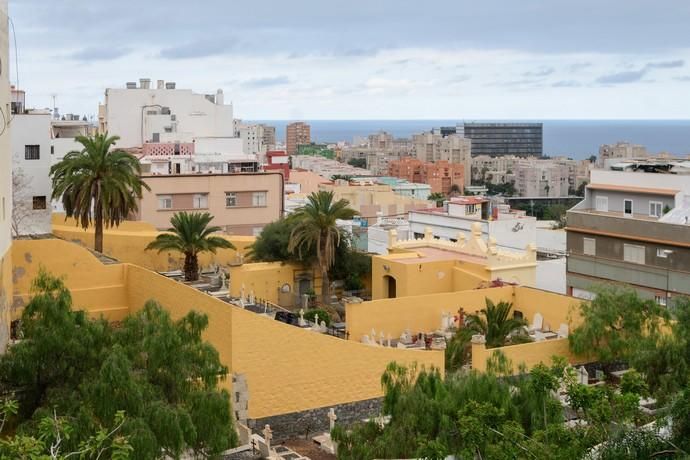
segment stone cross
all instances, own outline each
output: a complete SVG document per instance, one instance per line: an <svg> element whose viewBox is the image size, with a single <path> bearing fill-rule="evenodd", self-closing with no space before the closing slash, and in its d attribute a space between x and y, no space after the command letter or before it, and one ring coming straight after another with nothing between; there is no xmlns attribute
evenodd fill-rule
<svg viewBox="0 0 690 460"><path fill-rule="evenodd" d="M589 375L585 367L581 366L578 370L578 379L579 383L584 385L588 385L589 381Z"/></svg>
<svg viewBox="0 0 690 460"><path fill-rule="evenodd" d="M271 440L273 439L273 434L272 436L273 431L271 430L270 425L266 424L264 430L261 432L263 433L265 442L269 451L270 451Z"/></svg>
<svg viewBox="0 0 690 460"><path fill-rule="evenodd" d="M329 420L329 425L330 431L334 431L333 430L335 426L335 423L337 419L337 415L335 413L334 408L331 408L328 413L327 415Z"/></svg>
<svg viewBox="0 0 690 460"><path fill-rule="evenodd" d="M306 324L304 318L304 309L300 309L299 314L299 324L300 326L304 326Z"/></svg>
<svg viewBox="0 0 690 460"><path fill-rule="evenodd" d="M319 324L319 316L317 312L314 316L314 323L317 327Z"/></svg>

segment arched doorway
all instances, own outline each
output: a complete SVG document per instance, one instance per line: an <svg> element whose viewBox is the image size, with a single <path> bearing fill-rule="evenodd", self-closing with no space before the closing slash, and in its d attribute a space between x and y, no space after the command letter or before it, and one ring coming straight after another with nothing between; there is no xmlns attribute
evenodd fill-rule
<svg viewBox="0 0 690 460"><path fill-rule="evenodd" d="M395 278L389 275L385 275L383 279L384 283L384 296L387 298L395 298L397 294L397 283Z"/></svg>

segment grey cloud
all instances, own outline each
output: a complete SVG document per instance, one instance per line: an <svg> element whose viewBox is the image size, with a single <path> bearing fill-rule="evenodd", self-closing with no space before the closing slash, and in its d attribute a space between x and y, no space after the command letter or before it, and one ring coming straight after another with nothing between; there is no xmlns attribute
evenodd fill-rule
<svg viewBox="0 0 690 460"><path fill-rule="evenodd" d="M96 47L91 47L82 49L71 54L68 58L79 61L92 61L113 60L130 54L132 50L130 48Z"/></svg>
<svg viewBox="0 0 690 460"><path fill-rule="evenodd" d="M679 68L685 65L685 60L674 60L672 61L665 61L652 63L648 63L645 67L648 69L664 69Z"/></svg>
<svg viewBox="0 0 690 460"><path fill-rule="evenodd" d="M646 68L641 70L633 71L627 71L610 74L602 76L596 79L596 83L607 85L614 84L620 84L637 82L641 80L647 73Z"/></svg>
<svg viewBox="0 0 690 460"><path fill-rule="evenodd" d="M167 59L184 59L201 58L220 55L224 54L235 48L237 42L233 39L224 39L210 40L206 39L187 43L175 46L163 48L160 52L160 57Z"/></svg>
<svg viewBox="0 0 690 460"><path fill-rule="evenodd" d="M285 85L291 83L291 80L286 76L279 76L275 77L268 77L251 79L243 82L242 86L249 88L264 88L268 87Z"/></svg>
<svg viewBox="0 0 690 460"><path fill-rule="evenodd" d="M561 80L563 81L558 81L554 83L550 86L560 88L571 88L580 87L583 85L579 82L574 80Z"/></svg>
<svg viewBox="0 0 690 460"><path fill-rule="evenodd" d="M451 78L447 81L450 84L456 84L461 83L467 81L471 78L470 75L458 75L458 76Z"/></svg>
<svg viewBox="0 0 690 460"><path fill-rule="evenodd" d="M337 51L333 53L335 56L348 57L367 57L376 56L380 50L374 49L356 48L354 49L349 49L342 51Z"/></svg>
<svg viewBox="0 0 690 460"><path fill-rule="evenodd" d="M690 82L690 75L685 75L687 76L679 76L674 78L674 80L684 82Z"/></svg>
<svg viewBox="0 0 690 460"><path fill-rule="evenodd" d="M542 77L550 75L554 73L555 69L551 67L541 67L541 68L523 73L522 76L527 77Z"/></svg>
<svg viewBox="0 0 690 460"><path fill-rule="evenodd" d="M577 72L584 69L592 66L593 65L589 62L576 62L578 63L574 63L567 67L570 72Z"/></svg>

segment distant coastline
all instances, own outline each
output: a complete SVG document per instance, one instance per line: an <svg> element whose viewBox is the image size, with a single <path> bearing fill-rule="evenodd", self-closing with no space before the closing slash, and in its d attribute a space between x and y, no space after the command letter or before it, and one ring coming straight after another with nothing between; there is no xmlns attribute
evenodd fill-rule
<svg viewBox="0 0 690 460"><path fill-rule="evenodd" d="M597 154L600 145L624 141L645 145L650 152L656 153L664 151L680 155L690 154L690 119L686 120L513 120L526 122L535 121L544 123L544 154L552 156L567 156L577 159L586 158L593 154ZM386 131L397 137L409 137L413 134L429 130L434 127L451 126L463 121L488 121L469 119L441 119L439 120L301 120L311 124L312 138L315 142L330 143L341 141L352 142L354 137L363 137L382 130ZM254 120L258 122L265 123L276 127L278 140L285 140L285 130L288 120Z"/></svg>

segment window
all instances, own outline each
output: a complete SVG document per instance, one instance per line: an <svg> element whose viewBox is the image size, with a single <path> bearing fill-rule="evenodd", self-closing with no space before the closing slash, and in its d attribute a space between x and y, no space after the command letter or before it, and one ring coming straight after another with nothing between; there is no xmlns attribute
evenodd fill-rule
<svg viewBox="0 0 690 460"><path fill-rule="evenodd" d="M25 145L25 160L39 160L40 158L40 145Z"/></svg>
<svg viewBox="0 0 690 460"><path fill-rule="evenodd" d="M236 193L232 192L226 192L226 207L236 207L237 205L237 197Z"/></svg>
<svg viewBox="0 0 690 460"><path fill-rule="evenodd" d="M193 198L193 207L196 209L204 209L208 208L208 194L195 194Z"/></svg>
<svg viewBox="0 0 690 460"><path fill-rule="evenodd" d="M477 207L475 204L471 204L466 206L466 214L468 215L475 214L477 211Z"/></svg>
<svg viewBox="0 0 690 460"><path fill-rule="evenodd" d="M598 211L604 212L608 212L608 197L604 196L598 196L596 197L595 206L595 210Z"/></svg>
<svg viewBox="0 0 690 460"><path fill-rule="evenodd" d="M172 196L170 195L158 195L158 209L172 209L173 205L172 200Z"/></svg>
<svg viewBox="0 0 690 460"><path fill-rule="evenodd" d="M657 257L662 258L668 258L669 255L673 254L673 250L658 248L657 251Z"/></svg>
<svg viewBox="0 0 690 460"><path fill-rule="evenodd" d="M47 207L47 203L46 196L33 196L33 210L45 210Z"/></svg>
<svg viewBox="0 0 690 460"><path fill-rule="evenodd" d="M659 295L655 296L655 301L658 305L665 306L667 305L667 299L665 295Z"/></svg>
<svg viewBox="0 0 690 460"><path fill-rule="evenodd" d="M252 206L257 207L261 207L266 206L266 204L267 192L253 192L252 197Z"/></svg>
<svg viewBox="0 0 690 460"><path fill-rule="evenodd" d="M632 216L633 214L633 201L629 199L625 199L624 202L624 216Z"/></svg>
<svg viewBox="0 0 690 460"><path fill-rule="evenodd" d="M596 246L595 241L597 241L593 238L585 238L587 237L583 238L583 254L593 256L597 255L596 254Z"/></svg>
<svg viewBox="0 0 690 460"><path fill-rule="evenodd" d="M645 247L636 245L628 244L624 244L624 261L628 262L640 264L645 264Z"/></svg>
<svg viewBox="0 0 690 460"><path fill-rule="evenodd" d="M655 217L659 218L662 214L663 204L662 202L654 201L650 201L649 206L650 204L650 209L649 213L650 217Z"/></svg>

